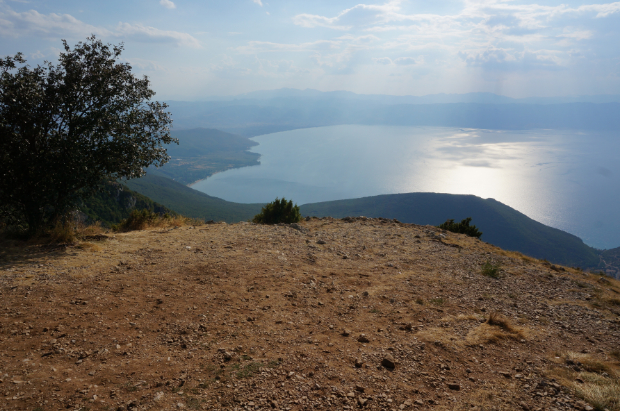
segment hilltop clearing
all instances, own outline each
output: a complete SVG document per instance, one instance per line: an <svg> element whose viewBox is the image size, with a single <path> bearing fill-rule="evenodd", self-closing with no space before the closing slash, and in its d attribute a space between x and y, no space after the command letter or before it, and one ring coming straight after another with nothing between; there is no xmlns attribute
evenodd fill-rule
<svg viewBox="0 0 620 411"><path fill-rule="evenodd" d="M383 195L353 199L323 202L303 205L301 211L303 215L340 218L347 216L385 217L408 223L439 225L449 218L459 221L472 216L473 222L483 233L481 239L504 249L521 252L535 258L546 259L554 263L585 268L600 269L600 259L597 250L583 243L580 238L558 229L547 226L532 219L520 212L494 199L484 199L471 195L460 195L437 193L408 193L400 194Z"/></svg>
<svg viewBox="0 0 620 411"><path fill-rule="evenodd" d="M613 280L546 263L503 250L480 241L427 226L403 224L384 219L311 219L295 225L277 226L211 224L206 226L148 230L98 237L74 247L62 248L1 244L0 257L2 305L0 319L0 395L3 410L157 410L186 409L227 410L272 409L280 410L333 409L406 410L520 410L619 409L620 284Z"/></svg>

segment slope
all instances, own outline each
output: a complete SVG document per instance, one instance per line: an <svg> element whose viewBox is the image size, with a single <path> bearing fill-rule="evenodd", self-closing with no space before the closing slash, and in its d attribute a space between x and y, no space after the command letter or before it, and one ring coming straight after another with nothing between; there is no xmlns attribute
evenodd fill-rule
<svg viewBox="0 0 620 411"><path fill-rule="evenodd" d="M473 222L483 233L482 240L508 250L518 251L536 258L544 258L555 263L581 267L598 267L599 258L596 250L586 245L578 237L535 221L523 214L493 199L484 199L471 195L458 195L431 193L410 193L406 194L385 195L355 199L308 204L301 206L302 215L319 216L329 216L337 218L349 216L384 217L408 223L439 225L449 218L458 221L467 217L473 217Z"/></svg>
<svg viewBox="0 0 620 411"><path fill-rule="evenodd" d="M261 211L262 204L244 204L229 202L192 189L168 178L150 173L139 179L134 179L124 182L129 188L142 194L185 216L195 218L203 218L207 220L224 221L229 223L248 220Z"/></svg>
<svg viewBox="0 0 620 411"><path fill-rule="evenodd" d="M146 209L161 214L167 213L174 214L173 211L152 200L146 196L132 190L121 184L115 182L107 184L105 189L84 200L79 209L86 216L86 220L92 222L97 221L101 222L104 226L109 226L120 223L122 220L127 218L133 209L140 210Z"/></svg>

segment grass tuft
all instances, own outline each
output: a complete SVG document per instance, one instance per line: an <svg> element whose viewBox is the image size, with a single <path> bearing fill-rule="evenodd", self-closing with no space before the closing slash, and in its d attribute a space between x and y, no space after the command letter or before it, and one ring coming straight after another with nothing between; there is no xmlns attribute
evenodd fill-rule
<svg viewBox="0 0 620 411"><path fill-rule="evenodd" d="M552 368L549 373L554 377L563 385L569 388L578 396L589 403L592 407L598 410L620 411L620 371L616 365L593 357L591 355L571 352L566 352L560 356L559 364Z"/></svg>
<svg viewBox="0 0 620 411"><path fill-rule="evenodd" d="M122 221L115 229L123 231L143 230L150 227L178 227L188 225L200 225L204 224L201 220L193 219L181 216L172 216L168 214L161 215L145 209L143 210L133 210L128 218Z"/></svg>
<svg viewBox="0 0 620 411"><path fill-rule="evenodd" d="M466 338L469 344L472 345L486 343L497 343L500 341L509 339L514 340L523 340L527 335L524 329L516 326L507 318L496 312L490 314L486 322L469 332Z"/></svg>
<svg viewBox="0 0 620 411"><path fill-rule="evenodd" d="M488 259L482 267L481 270L482 275L484 275L493 278L499 278L500 270L501 268L499 264L494 264L489 260Z"/></svg>

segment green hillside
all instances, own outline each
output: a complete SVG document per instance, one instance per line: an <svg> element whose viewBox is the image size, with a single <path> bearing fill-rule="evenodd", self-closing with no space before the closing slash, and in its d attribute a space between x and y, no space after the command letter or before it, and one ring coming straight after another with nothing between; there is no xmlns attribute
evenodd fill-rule
<svg viewBox="0 0 620 411"><path fill-rule="evenodd" d="M133 209L141 210L145 209L162 214L168 213L174 215L173 211L155 202L146 196L134 191L119 183L108 183L103 191L99 192L85 200L79 208L80 211L86 215L89 221L99 221L105 226L109 226L120 223L124 219L128 217Z"/></svg>
<svg viewBox="0 0 620 411"><path fill-rule="evenodd" d="M224 221L229 223L249 220L261 211L263 204L245 204L229 202L203 193L161 176L149 174L139 179L133 179L124 182L130 189L140 193L184 216L196 218L203 218L207 220Z"/></svg>
<svg viewBox="0 0 620 411"><path fill-rule="evenodd" d="M473 222L483 233L481 239L507 250L518 251L530 256L569 266L596 267L599 263L598 251L584 244L580 238L557 229L546 226L507 206L493 199L484 199L471 195L459 195L428 193L411 193L407 194L384 195L355 199L308 204L301 206L302 215L319 216L331 216L337 218L349 216L384 217L407 223L438 225L450 219L457 221L472 216Z"/></svg>

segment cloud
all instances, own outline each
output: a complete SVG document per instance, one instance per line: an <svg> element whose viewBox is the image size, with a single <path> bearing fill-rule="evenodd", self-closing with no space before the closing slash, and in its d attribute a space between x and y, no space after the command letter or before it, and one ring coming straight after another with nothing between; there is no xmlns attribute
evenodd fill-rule
<svg viewBox="0 0 620 411"><path fill-rule="evenodd" d="M417 62L414 58L410 57L400 57L394 60L394 62L395 64L400 65L410 65L417 64Z"/></svg>
<svg viewBox="0 0 620 411"><path fill-rule="evenodd" d="M349 33L345 36L339 36L338 40L357 37L362 33L374 33L383 37L374 39L371 47L395 52L408 52L426 50L436 54L444 53L443 62L457 66L460 59L470 66L475 66L488 70L526 70L539 69L556 70L574 63L575 59L595 53L593 41L620 34L612 22L601 24L601 19L620 14L620 2L571 6L563 4L550 6L522 0L463 0L461 9L449 14L410 12L408 2L398 0L377 4L360 3L330 15L303 13L293 17L293 24L309 29L321 27ZM422 63L410 57L396 58L391 56L372 59L375 63L389 65L409 65ZM600 42L595 45L604 50Z"/></svg>
<svg viewBox="0 0 620 411"><path fill-rule="evenodd" d="M73 34L82 36L92 34L103 36L111 34L109 30L101 28L84 23L68 14L58 14L52 13L48 15L41 14L34 10L18 13L6 8L4 11L0 12L0 35L14 38L25 35L52 36L72 35Z"/></svg>
<svg viewBox="0 0 620 411"><path fill-rule="evenodd" d="M510 49L494 48L489 48L482 51L476 51L469 53L460 53L460 55L466 62L469 66L476 66L499 71L513 71L515 70L526 71L538 69L550 69L555 70L560 69L563 65L562 60L558 57L558 53L550 50L526 51L521 52Z"/></svg>
<svg viewBox="0 0 620 411"><path fill-rule="evenodd" d="M175 3L169 0L160 0L160 4L165 7L169 9L175 9L176 7Z"/></svg>
<svg viewBox="0 0 620 411"><path fill-rule="evenodd" d="M197 48L201 47L200 42L195 38L189 34L175 31L163 30L139 24L119 23L116 29L113 33L114 36L124 38L129 38L135 41L161 43L172 43L176 45Z"/></svg>
<svg viewBox="0 0 620 411"><path fill-rule="evenodd" d="M382 5L372 5L360 4L345 10L333 17L329 17L304 13L293 17L293 22L297 25L308 28L319 27L327 27L338 30L349 30L356 26L367 24L377 23L385 19L385 17L398 11L403 0L394 0Z"/></svg>
<svg viewBox="0 0 620 411"><path fill-rule="evenodd" d="M262 7L263 5L262 1L260 0L252 0L252 1Z"/></svg>
<svg viewBox="0 0 620 411"><path fill-rule="evenodd" d="M130 41L161 43L170 43L175 45L196 48L200 48L200 42L188 33L160 29L140 24L119 23L116 28L107 28L95 26L85 23L68 14L42 14L34 10L19 13L9 9L0 11L0 36L7 37L35 36L53 38L78 38L82 39L92 34L102 38L115 38Z"/></svg>
<svg viewBox="0 0 620 411"><path fill-rule="evenodd" d="M390 65L393 63L391 59L388 57L384 57L382 58L375 58L373 59L376 63L384 65Z"/></svg>
<svg viewBox="0 0 620 411"><path fill-rule="evenodd" d="M294 52L313 51L334 49L338 49L342 43L340 41L318 40L318 41L295 44L293 43L280 43L257 41L251 41L245 46L238 47L236 50L240 53L245 54L252 54L264 52Z"/></svg>

